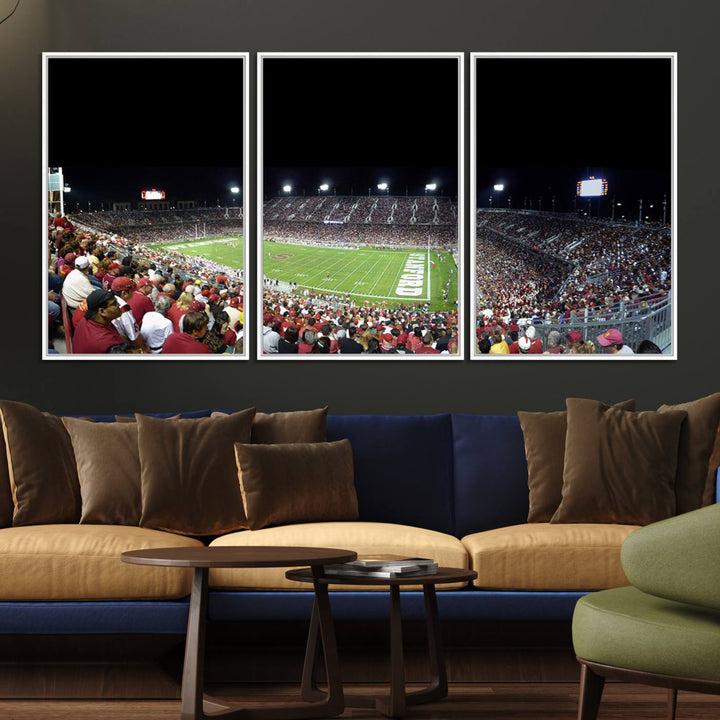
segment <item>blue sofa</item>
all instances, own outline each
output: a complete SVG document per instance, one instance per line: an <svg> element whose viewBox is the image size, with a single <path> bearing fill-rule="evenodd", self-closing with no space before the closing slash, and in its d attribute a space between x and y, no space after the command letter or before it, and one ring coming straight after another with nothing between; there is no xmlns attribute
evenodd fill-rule
<svg viewBox="0 0 720 720"><path fill-rule="evenodd" d="M353 448L360 521L400 524L439 532L456 538L526 523L528 508L527 470L521 426L516 416L491 416L460 414L445 414L426 416L327 416L327 438L331 441L349 437ZM0 634L182 634L187 624L188 598L178 600L79 602L0 602ZM563 590L523 588L514 589L471 587L441 591L438 600L441 619L461 621L570 621L577 598L601 585L587 587ZM308 620L313 595L310 591L210 590L209 621L226 622L239 621ZM387 593L383 592L346 591L331 593L333 610L336 620L373 620L387 617ZM422 592L403 592L403 614L410 620L424 617ZM207 417L209 410L184 414L188 417ZM113 421L115 416L94 416L97 422Z"/></svg>

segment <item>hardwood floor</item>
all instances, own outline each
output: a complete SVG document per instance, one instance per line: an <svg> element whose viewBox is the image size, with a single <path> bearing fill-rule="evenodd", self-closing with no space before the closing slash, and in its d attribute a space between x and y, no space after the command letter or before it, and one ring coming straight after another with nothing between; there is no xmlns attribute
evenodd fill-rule
<svg viewBox="0 0 720 720"><path fill-rule="evenodd" d="M448 698L442 701L410 708L406 718L420 720L574 720L577 712L578 685L574 683L452 683ZM0 719L14 720L180 720L180 701L133 701L129 700L87 701L0 700ZM622 719L635 720L663 720L666 716L666 690L618 683L607 683L598 720ZM217 696L240 701L251 707L270 701L285 702L297 700L297 685L242 685L211 688ZM681 692L679 696L677 720L703 720L720 717L720 697ZM347 709L340 718L360 720L384 717L368 709ZM372 694L382 691L383 685L353 685L345 687L348 691Z"/></svg>

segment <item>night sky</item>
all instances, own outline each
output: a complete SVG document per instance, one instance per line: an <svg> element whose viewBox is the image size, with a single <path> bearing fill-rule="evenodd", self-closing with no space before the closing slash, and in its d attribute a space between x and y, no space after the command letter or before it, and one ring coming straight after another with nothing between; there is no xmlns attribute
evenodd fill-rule
<svg viewBox="0 0 720 720"><path fill-rule="evenodd" d="M263 131L264 191L266 197L277 194L286 182L311 195L326 181L337 194L367 194L369 187L375 194L378 182L389 182L391 194L423 194L426 183L438 183L438 193L457 195L458 167L458 61L454 58L266 58L263 62Z"/></svg>
<svg viewBox="0 0 720 720"><path fill-rule="evenodd" d="M609 206L613 195L627 206L637 207L638 198L644 197L646 208L653 201L658 207L666 193L670 204L671 150L671 65L669 59L641 58L565 58L561 59L531 58L478 58L476 68L478 109L476 119L478 204L487 207L494 183L505 182L505 192L494 195L494 206L506 206L509 195L513 207L523 207L526 196L536 208L542 195L542 210L551 210L551 197L556 196L556 210L572 210L576 181L591 175L608 178L608 196L603 202Z"/></svg>
<svg viewBox="0 0 720 720"><path fill-rule="evenodd" d="M169 199L195 199L210 204L231 202L229 186L242 184L243 63L241 58L226 59L214 58L51 58L49 62L48 123L49 166L61 166L73 192L66 199L72 209L78 201L86 210L88 201L97 209L100 202L139 201L141 189L164 189Z"/></svg>
<svg viewBox="0 0 720 720"><path fill-rule="evenodd" d="M671 69L669 59L563 58L478 58L477 63L477 200L484 208L492 195L494 206L531 207L550 210L553 195L557 210L573 210L576 181L590 174L609 180L609 195L594 209L608 215L612 196L626 208L636 208L639 197L659 208L664 194L671 203ZM242 120L243 108L242 59L211 58L56 58L49 60L49 165L62 166L73 192L67 199L69 206L140 200L140 189L164 189L171 200L194 199L209 205L232 203L229 186L242 184ZM327 182L335 194L366 194L380 182L389 182L391 194L422 194L426 183L437 182L441 193L456 197L458 145L457 61L452 58L295 58L266 58L263 62L263 195L277 195L288 182L297 194L315 194L320 183ZM493 194L492 185L502 181L507 189Z"/></svg>

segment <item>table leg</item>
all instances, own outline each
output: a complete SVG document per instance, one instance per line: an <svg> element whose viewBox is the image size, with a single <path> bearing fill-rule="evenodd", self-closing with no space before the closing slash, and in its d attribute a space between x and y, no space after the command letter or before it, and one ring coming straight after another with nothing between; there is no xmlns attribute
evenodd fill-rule
<svg viewBox="0 0 720 720"><path fill-rule="evenodd" d="M209 720L222 717L226 720L310 720L314 718L328 718L343 714L344 701L335 636L327 585L315 582L315 603L311 625L311 637L314 632L315 644L320 637L324 657L328 687L328 693L317 692L313 698L322 701L272 706L254 709L242 708L239 704L213 700L203 696L206 625L208 594L208 568L195 568L190 602L181 695L181 720ZM320 577L321 569L313 570L316 579ZM303 673L303 689L305 685L306 668Z"/></svg>
<svg viewBox="0 0 720 720"><path fill-rule="evenodd" d="M437 700L446 697L448 693L447 677L444 656L440 634L440 627L436 592L434 584L423 585L428 643L429 665L431 676L431 682L425 689L406 694L406 702L410 705Z"/></svg>
<svg viewBox="0 0 720 720"><path fill-rule="evenodd" d="M446 669L440 634L440 627L435 583L423 585L430 673L432 678L430 684L421 690L406 692L404 678L404 664L400 594L398 586L390 586L390 632L391 636L390 661L390 697L375 698L355 695L346 696L345 700L348 707L374 707L384 715L390 717L403 717L407 706L438 700L447 696L448 690Z"/></svg>
<svg viewBox="0 0 720 720"><path fill-rule="evenodd" d="M402 717L405 713L406 699L404 675L404 661L400 591L398 585L391 585L390 590L390 682L390 692L389 701L383 698L378 700L377 708L385 714L392 717Z"/></svg>
<svg viewBox="0 0 720 720"><path fill-rule="evenodd" d="M326 694L318 688L316 671L321 658L318 611L316 597L313 602L313 606L305 654L301 684L301 694L303 699L308 702L317 701L325 697Z"/></svg>
<svg viewBox="0 0 720 720"><path fill-rule="evenodd" d="M322 575L322 567L313 567L314 587L315 597L313 614L316 618L316 626L319 630L325 662L326 678L328 689L326 702L320 707L326 712L326 716L341 714L345 707L336 639L328 590L328 585L319 581Z"/></svg>
<svg viewBox="0 0 720 720"><path fill-rule="evenodd" d="M181 694L181 720L194 720L204 717L203 706L204 667L206 625L208 580L208 568L196 567L194 571L188 620Z"/></svg>

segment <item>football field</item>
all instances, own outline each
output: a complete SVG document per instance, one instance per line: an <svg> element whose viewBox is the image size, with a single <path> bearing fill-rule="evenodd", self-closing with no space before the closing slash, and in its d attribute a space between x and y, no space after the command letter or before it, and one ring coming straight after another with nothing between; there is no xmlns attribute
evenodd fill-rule
<svg viewBox="0 0 720 720"><path fill-rule="evenodd" d="M263 256L263 272L265 277L288 283L295 283L299 288L350 296L373 303L404 304L428 304L431 310L441 311L454 309L454 302L457 297L458 272L451 253L429 249L383 249L369 248L357 249L319 247L271 242L265 242ZM164 251L171 250L184 254L208 259L234 269L243 268L243 239L239 237L221 237L193 240L161 245L148 245L153 249ZM447 286L447 301L442 295Z"/></svg>
<svg viewBox="0 0 720 720"><path fill-rule="evenodd" d="M264 277L297 284L299 288L344 295L376 303L429 304L431 310L452 310L457 296L457 269L451 253L432 250L385 249L367 248L359 249L319 247L271 242L265 242L263 254ZM443 299L443 291L449 278L448 300Z"/></svg>
<svg viewBox="0 0 720 720"><path fill-rule="evenodd" d="M243 261L244 243L242 237L224 237L206 238L169 244L147 245L152 249L162 251L171 250L182 254L205 258L236 270L243 270Z"/></svg>

